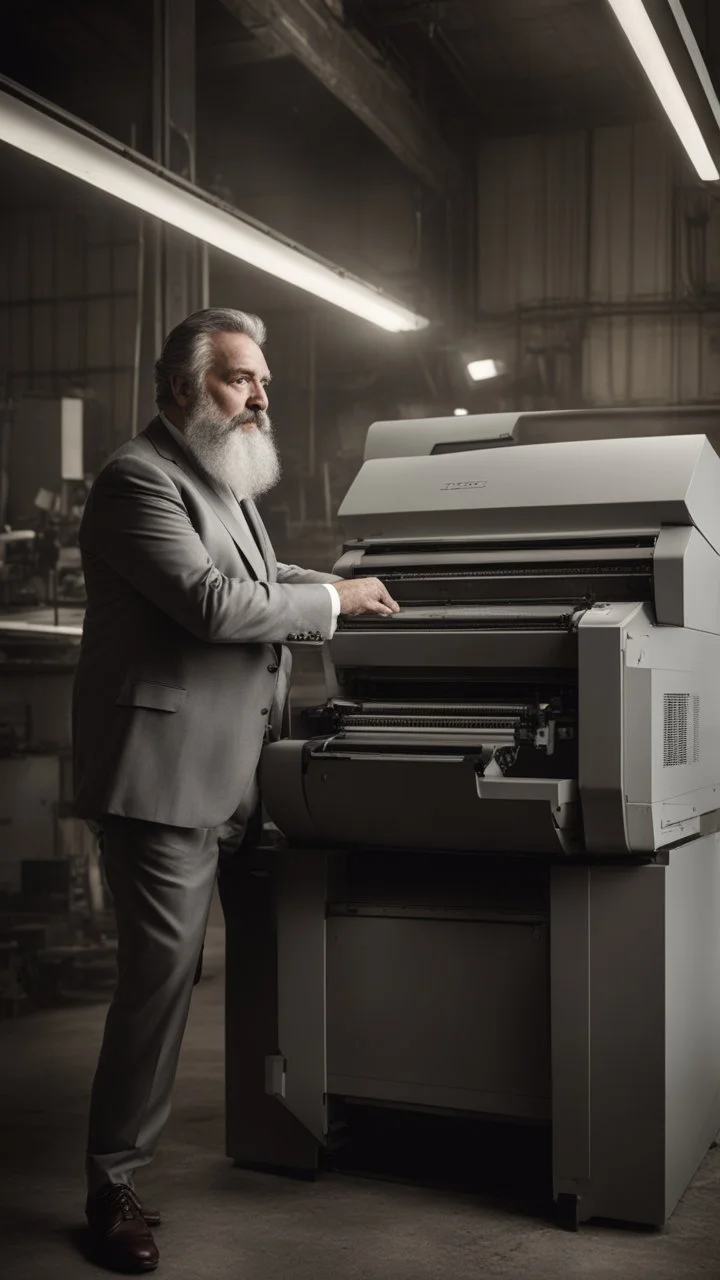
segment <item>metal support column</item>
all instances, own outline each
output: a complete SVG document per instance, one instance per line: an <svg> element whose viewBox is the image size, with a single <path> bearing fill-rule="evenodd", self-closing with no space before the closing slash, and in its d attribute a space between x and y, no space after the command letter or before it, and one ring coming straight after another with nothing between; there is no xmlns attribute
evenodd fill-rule
<svg viewBox="0 0 720 1280"><path fill-rule="evenodd" d="M271 1167L311 1177L318 1168L327 1128L326 1072L325 947L326 861L323 851L259 849L239 857L219 880L226 923L226 1047L227 1153L238 1165Z"/></svg>
<svg viewBox="0 0 720 1280"><path fill-rule="evenodd" d="M196 124L195 20L195 0L155 0L154 11L153 153L153 157L167 168L191 181L196 182L195 128ZM190 239L174 229L157 225L155 237L155 263L154 282L155 304L155 346L158 350L165 334L190 312L207 304L207 247Z"/></svg>

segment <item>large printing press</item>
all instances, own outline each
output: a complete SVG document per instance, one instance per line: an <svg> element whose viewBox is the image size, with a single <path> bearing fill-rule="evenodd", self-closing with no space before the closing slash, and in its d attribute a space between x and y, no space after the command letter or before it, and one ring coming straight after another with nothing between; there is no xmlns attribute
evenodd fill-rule
<svg viewBox="0 0 720 1280"><path fill-rule="evenodd" d="M558 1220L572 1227L594 1216L662 1226L720 1130L720 464L707 414L645 413L499 415L375 424L368 433L365 460L339 511L345 542L337 574L379 576L401 606L397 616L344 619L323 654L327 698L293 717L292 737L266 746L262 767L263 803L282 837L248 859L228 932L228 1152L237 1161L312 1172L342 1139L351 1103L453 1116L459 1128L476 1116L551 1127L553 1192Z"/></svg>

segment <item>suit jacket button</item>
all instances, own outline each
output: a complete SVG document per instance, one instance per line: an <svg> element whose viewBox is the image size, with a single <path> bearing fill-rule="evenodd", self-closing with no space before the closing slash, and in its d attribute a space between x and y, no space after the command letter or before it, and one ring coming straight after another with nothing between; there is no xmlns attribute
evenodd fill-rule
<svg viewBox="0 0 720 1280"><path fill-rule="evenodd" d="M268 672L273 674L277 672L279 668L277 664L270 664L267 668Z"/></svg>
<svg viewBox="0 0 720 1280"><path fill-rule="evenodd" d="M263 707L265 708L262 708L260 714L263 716L267 715L269 710L267 707Z"/></svg>

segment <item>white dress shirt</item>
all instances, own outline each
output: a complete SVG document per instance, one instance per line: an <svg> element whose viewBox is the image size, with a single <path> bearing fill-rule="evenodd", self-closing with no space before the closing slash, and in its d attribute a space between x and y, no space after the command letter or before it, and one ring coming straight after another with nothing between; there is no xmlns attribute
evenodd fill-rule
<svg viewBox="0 0 720 1280"><path fill-rule="evenodd" d="M337 628L337 621L341 611L341 603L339 594L334 585L329 583L322 583L330 595L332 611L332 617L330 631L331 638ZM193 458L183 435L167 417L163 412L159 410L159 416L164 425L173 437L193 462ZM237 507L236 518L247 528L249 536L255 538L249 526L244 512L240 503L229 486L224 486L227 494L221 495L227 498Z"/></svg>

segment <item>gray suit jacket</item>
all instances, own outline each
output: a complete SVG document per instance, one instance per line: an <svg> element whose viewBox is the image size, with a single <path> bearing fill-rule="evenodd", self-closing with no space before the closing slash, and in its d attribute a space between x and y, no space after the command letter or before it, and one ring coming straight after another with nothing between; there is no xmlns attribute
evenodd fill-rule
<svg viewBox="0 0 720 1280"><path fill-rule="evenodd" d="M90 491L79 533L88 602L72 702L76 813L90 819L110 813L181 827L213 827L229 820L253 779L268 724L278 725L289 682L289 652L280 645L289 639L327 639L332 625L331 599L321 583L334 581L333 576L278 564L254 503L243 504L253 538L231 505L204 479L159 419L121 448L107 461Z"/></svg>

